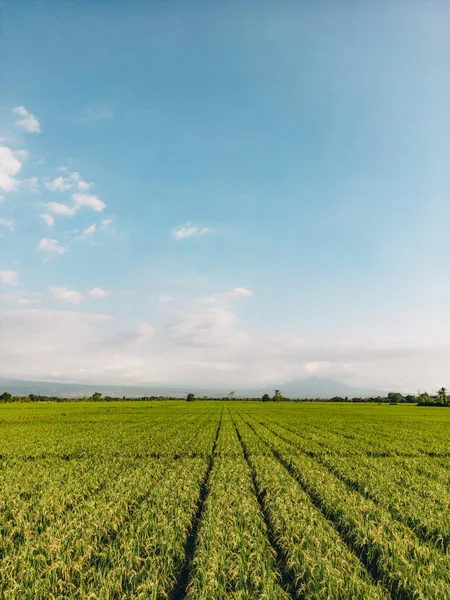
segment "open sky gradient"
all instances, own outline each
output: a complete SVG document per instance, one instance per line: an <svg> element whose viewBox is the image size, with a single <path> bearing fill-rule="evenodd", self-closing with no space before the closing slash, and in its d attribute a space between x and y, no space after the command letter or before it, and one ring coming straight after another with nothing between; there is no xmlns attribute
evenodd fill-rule
<svg viewBox="0 0 450 600"><path fill-rule="evenodd" d="M1 376L33 379L126 384L155 383L230 386L278 384L313 374L355 385L412 391L449 386L450 340L450 3L441 2L241 2L39 1L1 3L0 186Z"/></svg>

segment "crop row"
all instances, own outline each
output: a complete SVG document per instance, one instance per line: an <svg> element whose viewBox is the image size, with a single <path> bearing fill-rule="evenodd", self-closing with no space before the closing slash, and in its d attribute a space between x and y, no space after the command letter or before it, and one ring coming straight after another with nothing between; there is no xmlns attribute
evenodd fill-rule
<svg viewBox="0 0 450 600"><path fill-rule="evenodd" d="M380 585L374 582L357 557L347 547L338 533L319 510L315 507L307 493L303 491L287 471L273 455L267 453L267 449L261 441L243 422L239 422L239 431L248 460L255 477L256 485L273 532L281 551L284 567L293 583L293 596L297 598L308 598L315 600L350 598L363 600L389 598Z"/></svg>
<svg viewBox="0 0 450 600"><path fill-rule="evenodd" d="M256 497L249 469L245 459L232 422L229 416L224 415L215 458L206 490L206 498L200 521L186 597L191 600L208 600L212 598L228 598L281 600L289 597L281 586L282 582L276 567L276 554L269 541L263 515Z"/></svg>
<svg viewBox="0 0 450 600"><path fill-rule="evenodd" d="M34 494L32 485L29 492L14 498L14 478L8 478L10 487L2 490L3 509L1 520L0 555L2 559L0 570L0 595L5 598L43 598L60 597L75 598L96 597L102 598L123 597L168 598L184 561L185 543L190 531L207 462L206 455L211 449L218 422L208 418L187 430L183 429L177 439L172 440L172 452L169 458L142 458L134 459L112 457L103 472L93 460L87 481L74 492L70 480L63 496L60 488L53 504L49 494L41 494L37 507L33 507ZM199 458L177 457L173 452L192 442L198 437ZM48 474L55 461L39 461L39 469ZM100 478L97 489L93 487L97 472ZM79 460L61 463L76 466ZM66 508L60 511L58 503Z"/></svg>
<svg viewBox="0 0 450 600"><path fill-rule="evenodd" d="M380 582L390 593L393 598L415 598L426 599L447 597L450 587L450 565L447 557L434 547L421 541L409 528L395 520L389 511L358 492L351 489L325 467L306 455L291 453L292 446L272 433L268 429L248 420L246 435L251 431L262 443L257 450L257 454L264 455L263 445L271 452L291 475L302 489L330 522L345 542L363 562L376 580Z"/></svg>
<svg viewBox="0 0 450 600"><path fill-rule="evenodd" d="M393 457L373 458L363 454L343 457L336 453L327 452L316 455L317 460L348 485L388 510L398 520L411 527L418 536L433 542L445 550L450 546L450 514L449 489L447 485L436 478L436 467L427 474L416 470L418 458ZM264 426L278 437L292 445L295 450L306 447L302 434L289 432L274 424Z"/></svg>

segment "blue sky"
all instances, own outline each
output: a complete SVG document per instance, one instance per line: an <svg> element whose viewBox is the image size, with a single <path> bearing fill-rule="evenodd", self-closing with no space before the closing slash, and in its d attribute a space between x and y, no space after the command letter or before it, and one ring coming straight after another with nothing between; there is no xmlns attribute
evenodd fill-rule
<svg viewBox="0 0 450 600"><path fill-rule="evenodd" d="M73 2L5 2L2 6L0 130L0 251L3 376L85 382L243 385L278 384L313 374L355 384L414 391L448 384L450 280L449 276L450 108L450 6L440 2L269 2Z"/></svg>

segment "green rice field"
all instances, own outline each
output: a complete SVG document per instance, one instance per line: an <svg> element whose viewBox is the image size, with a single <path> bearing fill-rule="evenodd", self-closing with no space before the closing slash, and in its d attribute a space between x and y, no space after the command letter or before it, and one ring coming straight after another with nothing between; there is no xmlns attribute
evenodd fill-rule
<svg viewBox="0 0 450 600"><path fill-rule="evenodd" d="M92 599L300 599L450 599L450 410L409 406L315 403L204 402L29 403L0 406L0 597L7 600Z"/></svg>

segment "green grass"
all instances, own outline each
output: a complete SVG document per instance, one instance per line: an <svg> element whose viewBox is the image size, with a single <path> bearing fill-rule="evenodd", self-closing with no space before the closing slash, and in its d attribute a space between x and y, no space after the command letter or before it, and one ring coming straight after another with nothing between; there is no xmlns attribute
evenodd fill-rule
<svg viewBox="0 0 450 600"><path fill-rule="evenodd" d="M7 599L90 598L275 599L440 599L450 597L450 411L415 406L216 402L142 402L88 403L0 404L0 597Z"/></svg>

